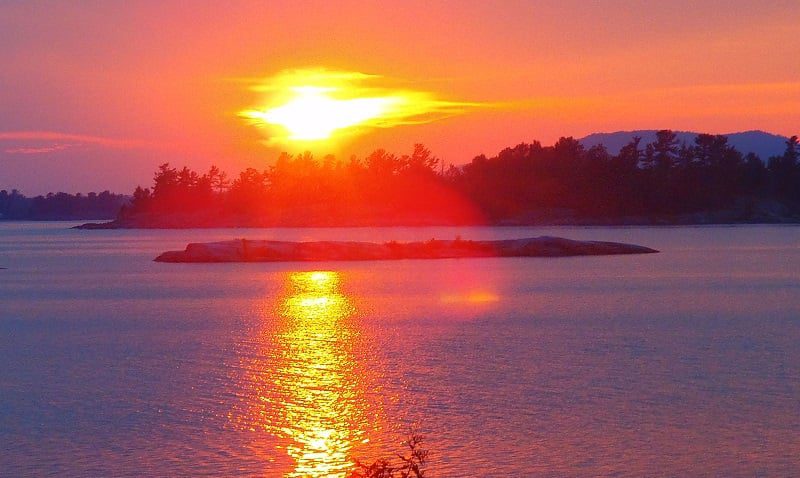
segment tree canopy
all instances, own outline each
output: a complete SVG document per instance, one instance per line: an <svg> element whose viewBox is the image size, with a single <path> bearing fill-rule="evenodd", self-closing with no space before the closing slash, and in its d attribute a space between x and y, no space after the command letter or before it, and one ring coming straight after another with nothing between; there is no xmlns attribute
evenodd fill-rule
<svg viewBox="0 0 800 478"><path fill-rule="evenodd" d="M132 206L121 211L121 221L155 221L164 226L209 225L318 225L532 223L550 218L614 221L632 217L666 217L724 210L737 210L742 214L769 200L795 215L800 209L800 150L796 136L788 139L785 154L763 161L753 154L744 155L729 144L725 136L701 134L690 144L678 142L673 131L661 130L653 143L643 145L636 137L613 156L602 145L586 148L573 137L563 137L550 147L535 141L506 148L491 158L481 154L462 166L447 166L420 143L408 154L398 155L379 148L362 159L354 156L344 160L330 156L315 158L310 152L294 155L283 153L274 164L262 170L250 168L231 178L214 166L205 174L163 163L157 170L151 187L134 190Z"/></svg>

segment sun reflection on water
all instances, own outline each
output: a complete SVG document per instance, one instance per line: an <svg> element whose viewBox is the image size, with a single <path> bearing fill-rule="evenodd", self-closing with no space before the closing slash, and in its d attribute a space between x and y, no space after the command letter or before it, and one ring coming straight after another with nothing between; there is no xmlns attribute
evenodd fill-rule
<svg viewBox="0 0 800 478"><path fill-rule="evenodd" d="M244 367L249 371L245 386L248 404L245 410L231 414L232 422L253 431L265 431L279 439L279 447L283 447L293 463L285 477L344 477L352 467L354 447L368 443L367 424L374 430L376 417L367 415L370 407L363 389L366 374L358 373L353 351L358 332L350 322L356 311L351 300L341 292L341 275L335 271L291 272L286 281L287 294L276 308L277 328L267 332L258 355L264 358Z"/></svg>
<svg viewBox="0 0 800 478"><path fill-rule="evenodd" d="M342 476L350 465L349 454L353 443L361 434L346 422L354 416L352 394L357 393L355 380L348 376L354 366L345 346L352 332L339 323L354 312L347 298L339 292L339 275L334 272L295 273L291 278L293 294L285 301L283 315L293 323L281 337L286 347L286 359L279 369L279 375L288 379L283 384L294 400L288 403L285 411L287 422L292 425L283 430L294 442L286 449L296 462L295 471L286 476L308 477Z"/></svg>

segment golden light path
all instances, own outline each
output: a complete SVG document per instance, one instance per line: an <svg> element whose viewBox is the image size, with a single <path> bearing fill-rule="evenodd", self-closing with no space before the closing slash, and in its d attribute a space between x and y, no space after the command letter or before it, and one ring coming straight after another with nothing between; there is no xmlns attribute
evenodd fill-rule
<svg viewBox="0 0 800 478"><path fill-rule="evenodd" d="M347 321L356 312L351 300L340 291L340 274L331 271L293 272L287 276L287 294L277 308L277 326L256 333L253 342L254 350L246 353L253 356L243 362L244 375L241 382L243 406L233 410L229 417L234 425L254 433L254 450L269 462L280 461L280 449L284 449L291 462L283 477L343 478L354 465L355 448L369 443L368 432L377 428L377 412L373 404L369 403L364 388L369 374L359 368L352 350L358 334ZM278 450L266 444L278 438Z"/></svg>
<svg viewBox="0 0 800 478"><path fill-rule="evenodd" d="M352 395L358 393L357 385L350 374L355 366L346 350L350 331L338 323L352 313L352 307L345 296L338 292L339 276L335 272L319 272L295 273L291 278L295 293L286 300L285 314L294 324L281 336L287 345L286 360L279 369L278 375L291 379L283 384L292 400L288 402L285 411L286 423L292 425L282 430L294 442L286 449L295 461L295 469L288 477L316 477L343 476L352 465L349 454L354 441L365 439L362 431L354 427L352 420L357 412L353 407Z"/></svg>
<svg viewBox="0 0 800 478"><path fill-rule="evenodd" d="M371 127L387 128L407 124L426 123L464 112L475 103L448 101L437 99L433 93L373 86L383 77L354 72L314 69L286 71L262 81L252 88L264 94L260 105L240 112L240 116L264 130L268 137L268 143L301 143L331 140L338 136L357 133Z"/></svg>
<svg viewBox="0 0 800 478"><path fill-rule="evenodd" d="M369 328L371 313L376 306L374 299L368 301L359 292L359 282L348 272L318 271L279 272L268 280L276 279L284 285L278 295L271 294L255 309L253 326L237 344L237 363L229 369L236 384L233 392L237 398L228 414L228 423L245 437L249 454L264 466L264 476L283 476L289 478L345 478L357 459L367 463L387 453L407 431L402 420L387 420L389 412L403 400L396 389L386 386L388 372L381 353L385 339L394 340L390 331L382 328L379 337ZM465 262L456 264L437 277L443 288L438 300L467 320L499 302L500 296L495 291L498 278ZM409 302L408 307L422 309L432 304L424 302Z"/></svg>

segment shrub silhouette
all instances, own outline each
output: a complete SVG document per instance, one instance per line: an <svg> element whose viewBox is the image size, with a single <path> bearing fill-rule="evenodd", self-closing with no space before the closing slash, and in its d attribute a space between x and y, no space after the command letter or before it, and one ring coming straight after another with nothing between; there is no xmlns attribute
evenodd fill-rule
<svg viewBox="0 0 800 478"><path fill-rule="evenodd" d="M397 459L393 461L386 459L379 459L368 465L358 462L355 469L348 476L348 478L424 478L426 463L429 451L421 447L424 438L418 433L412 432L404 443L408 448L408 454L397 454Z"/></svg>

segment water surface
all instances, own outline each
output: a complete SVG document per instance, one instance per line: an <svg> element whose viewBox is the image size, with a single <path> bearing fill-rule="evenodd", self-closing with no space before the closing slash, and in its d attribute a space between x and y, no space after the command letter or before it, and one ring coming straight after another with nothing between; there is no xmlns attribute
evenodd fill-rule
<svg viewBox="0 0 800 478"><path fill-rule="evenodd" d="M355 459L366 461L401 450L400 442L411 427L422 433L431 452L431 476L640 476L651 475L788 476L800 471L800 228L792 226L577 228L396 228L89 231L69 230L66 223L0 223L0 282L0 475L114 476L342 476ZM501 239L544 235L631 242L662 250L654 255L559 258L503 258L322 263L168 264L151 262L158 253L193 242L239 238L293 240L421 240L435 238Z"/></svg>

